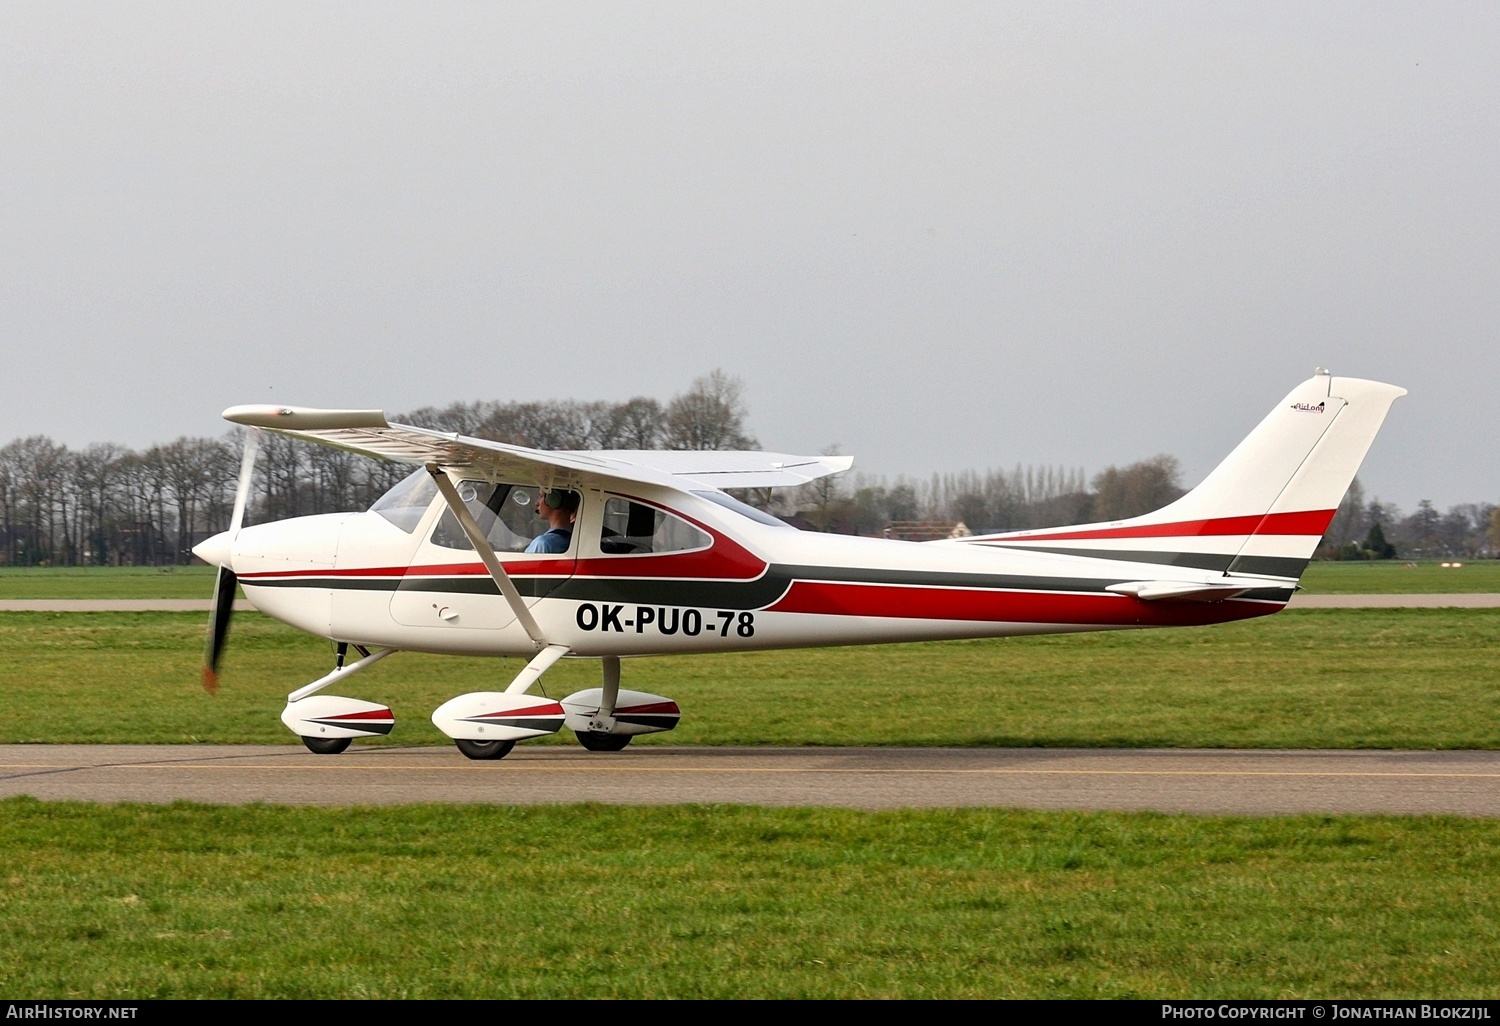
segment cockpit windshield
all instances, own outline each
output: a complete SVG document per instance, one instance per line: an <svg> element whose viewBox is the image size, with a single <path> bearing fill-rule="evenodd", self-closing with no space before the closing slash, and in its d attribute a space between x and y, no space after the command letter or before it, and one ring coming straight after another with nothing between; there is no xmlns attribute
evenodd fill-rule
<svg viewBox="0 0 1500 1026"><path fill-rule="evenodd" d="M398 483L377 500L370 508L407 533L414 531L437 493L437 485L426 469L418 469Z"/></svg>

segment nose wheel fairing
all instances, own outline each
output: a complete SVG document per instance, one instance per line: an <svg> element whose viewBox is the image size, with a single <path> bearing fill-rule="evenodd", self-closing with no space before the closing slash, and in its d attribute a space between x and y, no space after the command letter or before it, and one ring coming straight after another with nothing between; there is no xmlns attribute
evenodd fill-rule
<svg viewBox="0 0 1500 1026"><path fill-rule="evenodd" d="M282 722L299 737L331 740L388 735L394 727L394 717L392 711L384 705L357 699L330 695L314 695L295 702L288 702L281 716Z"/></svg>

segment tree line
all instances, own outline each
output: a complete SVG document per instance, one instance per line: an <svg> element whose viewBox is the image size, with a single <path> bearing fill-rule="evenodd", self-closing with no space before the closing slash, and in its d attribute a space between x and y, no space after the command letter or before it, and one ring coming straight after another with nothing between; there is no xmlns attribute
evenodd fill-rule
<svg viewBox="0 0 1500 1026"><path fill-rule="evenodd" d="M234 429L220 437L185 437L139 451L108 442L73 450L40 434L0 446L0 566L181 565L192 561L191 546L229 526L239 474L245 435ZM444 407L427 407L391 417L397 422L541 449L746 449L759 445L744 429L746 412L741 381L717 370L695 380L688 389L665 404L645 396L622 402L457 402ZM268 433L261 440L247 507L248 524L319 513L364 509L412 470L408 465L373 459Z"/></svg>
<svg viewBox="0 0 1500 1026"><path fill-rule="evenodd" d="M192 561L191 546L228 527L241 460L243 433L232 431L218 438L184 438L138 451L107 442L73 450L39 434L0 447L0 565L181 565ZM808 529L879 535L893 522L963 523L973 534L1122 519L1158 508L1182 494L1177 459L1164 455L1123 467L1108 467L1087 480L1082 469L1026 466L891 480L856 474L821 479L800 488L740 496ZM396 415L393 421L542 449L746 449L758 444L745 428L746 410L741 381L715 370L666 403L644 396L621 402L463 402ZM1500 551L1500 513L1493 504L1463 504L1441 514L1425 500L1410 516L1377 498L1368 501L1356 480L1329 529L1319 554L1325 558L1475 558ZM364 509L410 471L410 467L267 434L262 439L248 505L248 524L317 513Z"/></svg>
<svg viewBox="0 0 1500 1026"><path fill-rule="evenodd" d="M1366 501L1364 489L1356 477L1326 532L1318 553L1320 558L1340 560L1451 558L1484 558L1500 554L1500 507L1490 503L1467 503L1455 505L1441 514L1430 500L1419 501L1417 510L1406 516L1394 504L1381 502L1377 497Z"/></svg>

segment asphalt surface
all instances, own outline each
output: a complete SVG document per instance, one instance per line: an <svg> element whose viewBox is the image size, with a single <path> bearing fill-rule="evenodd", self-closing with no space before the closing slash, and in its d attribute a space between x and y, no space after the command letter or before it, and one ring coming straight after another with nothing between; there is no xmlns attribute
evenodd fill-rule
<svg viewBox="0 0 1500 1026"><path fill-rule="evenodd" d="M865 809L980 806L1064 810L1150 810L1207 814L1374 813L1500 817L1500 752L797 748L723 749L647 746L615 754L591 753L572 747L522 745L501 762L471 762L451 748L362 748L358 744L340 756L314 756L299 746L191 746L0 745L0 795L27 795L50 800L348 805L424 802L516 804L595 802L614 804L701 803L834 806Z"/></svg>

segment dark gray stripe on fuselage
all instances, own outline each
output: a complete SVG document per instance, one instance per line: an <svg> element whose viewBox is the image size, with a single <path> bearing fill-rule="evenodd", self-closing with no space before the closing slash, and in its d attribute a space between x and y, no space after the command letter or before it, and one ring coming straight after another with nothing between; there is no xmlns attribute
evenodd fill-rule
<svg viewBox="0 0 1500 1026"><path fill-rule="evenodd" d="M550 577L542 578L512 577L520 594L530 597L550 597L581 601L744 610L765 609L784 596L794 581L892 586L1086 594L1098 594L1111 585L1137 579L1125 577L1105 578L1092 581L1075 578L797 565L771 565L761 577L750 580L707 580L662 578ZM390 577L386 578L306 577L243 581L249 587L286 587L499 595L497 584L486 575ZM1261 588L1240 597L1286 601L1293 589Z"/></svg>
<svg viewBox="0 0 1500 1026"><path fill-rule="evenodd" d="M761 577L749 580L714 580L661 578L557 577L511 577L520 594L527 597L547 597L607 603L749 610L767 607L783 596L791 585L791 578L773 567ZM449 594L501 594L493 578L478 575L412 576L400 578L336 577L273 578L241 582L247 587L297 588Z"/></svg>
<svg viewBox="0 0 1500 1026"><path fill-rule="evenodd" d="M313 576L240 580L243 586L274 588L310 588L340 591L424 591L451 594L499 594L499 589L491 577L477 575L454 575L456 576L362 577ZM548 595L567 579L558 577L511 577L521 595L543 597Z"/></svg>
<svg viewBox="0 0 1500 1026"><path fill-rule="evenodd" d="M1134 578L1117 577L1088 580L1079 578L957 572L897 570L871 568L788 565L773 567L775 571L800 581L946 588L1083 593L1097 593L1109 585L1128 581Z"/></svg>
<svg viewBox="0 0 1500 1026"><path fill-rule="evenodd" d="M743 581L674 579L574 577L549 594L553 597L584 601L743 610L760 609L773 604L787 592L793 580L781 568L772 566L759 578Z"/></svg>
<svg viewBox="0 0 1500 1026"><path fill-rule="evenodd" d="M1174 566L1223 572L1232 570L1237 573L1298 579L1310 560L1291 557L1237 556L1221 553L1201 553L1162 551L1106 550L1077 548L1009 545L984 543L986 547L1006 549L1012 551L1029 551L1083 557Z"/></svg>

